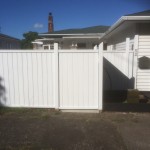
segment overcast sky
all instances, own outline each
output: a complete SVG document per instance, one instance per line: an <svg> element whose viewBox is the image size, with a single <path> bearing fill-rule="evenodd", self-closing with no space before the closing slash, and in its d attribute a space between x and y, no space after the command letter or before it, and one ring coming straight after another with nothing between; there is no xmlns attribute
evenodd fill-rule
<svg viewBox="0 0 150 150"><path fill-rule="evenodd" d="M117 21L123 15L142 11L150 9L150 0L0 0L0 21L1 33L16 37L21 39L24 32L35 31L40 33L47 32L48 12L52 12L54 19L54 29L57 30L73 28L80 28L101 25L111 25Z"/></svg>

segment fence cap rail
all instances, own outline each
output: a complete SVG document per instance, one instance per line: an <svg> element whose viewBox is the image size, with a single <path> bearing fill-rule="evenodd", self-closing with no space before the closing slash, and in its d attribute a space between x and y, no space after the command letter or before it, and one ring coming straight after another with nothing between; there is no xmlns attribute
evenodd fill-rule
<svg viewBox="0 0 150 150"><path fill-rule="evenodd" d="M15 50L10 49L12 50L6 49L2 49L1 48L0 53L54 53L55 50L28 50L30 49L26 50L22 50L16 49L17 50L13 49ZM79 50L81 49L75 50L65 49L63 50L58 50L58 53L98 53L98 50L90 49L86 50L88 49L83 50L85 49Z"/></svg>
<svg viewBox="0 0 150 150"><path fill-rule="evenodd" d="M88 49L83 50L85 49L79 50L81 49L76 50L72 50L68 49L69 50L63 49L65 50L60 50L57 52L62 53L98 53L98 50L90 49L86 50Z"/></svg>
<svg viewBox="0 0 150 150"><path fill-rule="evenodd" d="M30 49L25 50L15 49L17 50L13 49L9 50L11 49L0 49L0 53L54 53L54 50L28 50Z"/></svg>
<svg viewBox="0 0 150 150"><path fill-rule="evenodd" d="M126 51L119 51L115 50L111 51L105 51L104 49L103 53L126 53ZM134 51L129 51L129 53L134 53Z"/></svg>

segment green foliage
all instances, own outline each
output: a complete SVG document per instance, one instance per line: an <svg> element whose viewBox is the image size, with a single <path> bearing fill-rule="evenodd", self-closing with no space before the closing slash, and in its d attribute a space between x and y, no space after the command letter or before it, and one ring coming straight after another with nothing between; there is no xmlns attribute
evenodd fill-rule
<svg viewBox="0 0 150 150"><path fill-rule="evenodd" d="M21 44L21 48L24 49L33 49L33 44L31 42L38 38L39 38L38 34L39 33L30 31L28 32L23 34L24 39L22 39Z"/></svg>

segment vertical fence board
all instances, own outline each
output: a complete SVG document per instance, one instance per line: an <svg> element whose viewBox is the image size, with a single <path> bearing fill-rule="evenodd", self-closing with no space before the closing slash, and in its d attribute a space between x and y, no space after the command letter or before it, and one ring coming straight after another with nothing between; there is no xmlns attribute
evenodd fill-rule
<svg viewBox="0 0 150 150"><path fill-rule="evenodd" d="M39 103L39 94L38 79L38 70L37 57L37 53L33 53L35 54L32 54L32 58L33 68L32 77L33 75L33 98L34 106L37 107L38 107Z"/></svg>
<svg viewBox="0 0 150 150"><path fill-rule="evenodd" d="M43 73L42 71L43 75L43 105L46 106L48 105L47 101L48 103L47 91L48 93L47 88L47 66L46 62L47 64L46 60L47 62L46 55L47 54L43 54L42 57L42 63Z"/></svg>
<svg viewBox="0 0 150 150"><path fill-rule="evenodd" d="M10 92L9 79L8 68L9 70L8 65L8 55L9 54L5 53L4 52L2 60L3 62L3 66L4 76L4 80L6 92L6 105L9 106L10 106L10 98L11 100L10 96Z"/></svg>
<svg viewBox="0 0 150 150"><path fill-rule="evenodd" d="M33 91L34 87L32 86L34 86L33 81L33 71L32 73L33 68L32 57L32 53L28 53L27 56L27 64L28 72L27 70L28 76L28 94L29 102L29 106L32 107L34 106L34 98Z"/></svg>
<svg viewBox="0 0 150 150"><path fill-rule="evenodd" d="M48 56L46 57L47 63L47 80L48 86L47 84L48 95L47 93L48 99L48 107L53 107L51 108L55 107L54 104L54 56L53 58L54 54L52 53L48 53L46 55Z"/></svg>
<svg viewBox="0 0 150 150"><path fill-rule="evenodd" d="M15 95L13 94L15 94L14 90L15 92L14 85L14 77L13 62L13 55L9 53L7 53L7 58L8 72L8 76L9 88L10 100L9 98L10 104L10 106L15 104Z"/></svg>
<svg viewBox="0 0 150 150"><path fill-rule="evenodd" d="M5 91L5 84L4 76L3 65L3 54L0 54L0 67L1 65L0 70L0 83L2 87L3 88L4 88L4 89L3 89L0 89L4 91L1 91L0 103L1 105L5 105L6 103L6 98L5 100L6 95Z"/></svg>
<svg viewBox="0 0 150 150"><path fill-rule="evenodd" d="M14 98L15 102L14 106L19 106L20 104L20 98L19 83L18 68L18 56L15 52L12 56L13 56L13 60L12 64L14 73L14 92L15 98L14 96L15 100Z"/></svg>

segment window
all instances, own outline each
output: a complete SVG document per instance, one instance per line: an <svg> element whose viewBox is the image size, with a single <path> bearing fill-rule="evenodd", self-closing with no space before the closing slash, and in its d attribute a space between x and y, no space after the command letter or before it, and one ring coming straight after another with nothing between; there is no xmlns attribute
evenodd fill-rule
<svg viewBox="0 0 150 150"><path fill-rule="evenodd" d="M43 48L44 46L44 50L49 50L49 45L44 45Z"/></svg>
<svg viewBox="0 0 150 150"><path fill-rule="evenodd" d="M77 47L78 49L82 49L86 48L86 43L77 43Z"/></svg>
<svg viewBox="0 0 150 150"><path fill-rule="evenodd" d="M54 50L54 44L50 44L50 50Z"/></svg>
<svg viewBox="0 0 150 150"><path fill-rule="evenodd" d="M104 43L104 50L107 50L107 43Z"/></svg>
<svg viewBox="0 0 150 150"><path fill-rule="evenodd" d="M140 69L150 69L150 58L145 56L140 58L139 57L139 61L138 65Z"/></svg>
<svg viewBox="0 0 150 150"><path fill-rule="evenodd" d="M47 44L43 45L44 50L54 50L54 44L52 42L51 44Z"/></svg>

